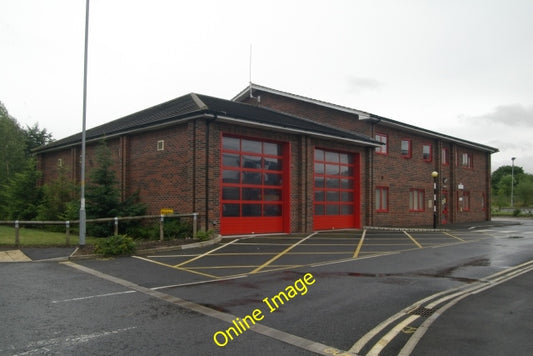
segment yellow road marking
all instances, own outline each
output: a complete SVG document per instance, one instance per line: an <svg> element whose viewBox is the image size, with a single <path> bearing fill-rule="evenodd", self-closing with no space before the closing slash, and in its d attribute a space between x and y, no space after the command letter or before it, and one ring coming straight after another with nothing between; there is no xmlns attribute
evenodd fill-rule
<svg viewBox="0 0 533 356"><path fill-rule="evenodd" d="M388 343L392 340L406 327L413 321L420 317L417 315L412 315L398 324L382 338L378 341L366 355L369 356L379 355L380 352L385 348Z"/></svg>
<svg viewBox="0 0 533 356"><path fill-rule="evenodd" d="M422 248L422 245L415 240L407 231L403 231L403 233L413 241L413 243L414 243L420 248Z"/></svg>
<svg viewBox="0 0 533 356"><path fill-rule="evenodd" d="M363 244L366 233L366 231L368 230L364 229L361 237L357 247L355 251L354 252L353 258L357 258L359 255L361 248Z"/></svg>
<svg viewBox="0 0 533 356"><path fill-rule="evenodd" d="M314 233L300 240L280 253L269 260L262 265L250 272L250 274L252 274L256 273L284 255L292 249L298 245L302 243L311 237L317 234L317 232Z"/></svg>
<svg viewBox="0 0 533 356"><path fill-rule="evenodd" d="M451 234L446 232L443 232L444 234L456 239L460 241L465 242L465 240Z"/></svg>
<svg viewBox="0 0 533 356"><path fill-rule="evenodd" d="M197 274L211 278L219 278L219 277L212 275L200 272L194 271L189 269L178 267L164 263L146 258L138 256L133 256L131 257L135 258L149 262L163 266L175 269Z"/></svg>
<svg viewBox="0 0 533 356"><path fill-rule="evenodd" d="M230 266L232 265L228 266L209 266L193 267L189 267L189 269L202 269L200 270L209 269L224 269L245 268L253 268L260 267L257 265L238 265ZM275 265L275 267L286 268L291 268L298 267L298 265Z"/></svg>
<svg viewBox="0 0 533 356"><path fill-rule="evenodd" d="M194 261L210 254L229 245L234 243L235 242L239 241L239 239L237 239L230 241L230 242L211 250L205 253L191 259L183 262L174 266L175 267L179 267Z"/></svg>

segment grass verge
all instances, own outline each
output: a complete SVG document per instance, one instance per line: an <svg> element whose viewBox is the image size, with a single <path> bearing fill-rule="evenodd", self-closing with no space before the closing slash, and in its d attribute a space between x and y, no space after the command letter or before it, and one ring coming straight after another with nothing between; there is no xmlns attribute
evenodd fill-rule
<svg viewBox="0 0 533 356"><path fill-rule="evenodd" d="M19 236L20 246L26 247L35 246L66 246L66 232L53 232L40 229L20 228L19 231ZM0 226L0 246L15 246L15 231L14 227L6 226ZM70 239L70 246L77 246L79 243L79 236L76 234L71 232ZM87 237L86 240L86 244L94 244L97 238Z"/></svg>

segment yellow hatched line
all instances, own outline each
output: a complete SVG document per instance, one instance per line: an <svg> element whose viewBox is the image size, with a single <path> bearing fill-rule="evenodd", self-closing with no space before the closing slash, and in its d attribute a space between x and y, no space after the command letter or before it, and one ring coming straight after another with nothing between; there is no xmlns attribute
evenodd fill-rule
<svg viewBox="0 0 533 356"><path fill-rule="evenodd" d="M366 243L365 246L409 246L412 244L408 243L385 243L381 244L377 243Z"/></svg>
<svg viewBox="0 0 533 356"><path fill-rule="evenodd" d="M413 242L415 244L419 247L417 248L422 248L422 245L415 240L407 231L403 231L406 236L410 238Z"/></svg>
<svg viewBox="0 0 533 356"><path fill-rule="evenodd" d="M353 258L357 258L358 257L362 246L366 235L366 229L364 229L361 237L357 247L355 251L354 250Z"/></svg>
<svg viewBox="0 0 533 356"><path fill-rule="evenodd" d="M298 268L306 266L307 265L296 265L289 267L279 267L277 265L271 266L270 266L267 268L256 273L265 273L275 271L282 270L290 268ZM248 275L253 273L250 272Z"/></svg>
<svg viewBox="0 0 533 356"><path fill-rule="evenodd" d="M257 265L237 265L233 266L212 266L192 267L190 269L198 270L197 269L201 270L214 269L226 269L247 268L251 268L260 267ZM275 265L271 267L282 268L290 268L299 267L299 265Z"/></svg>
<svg viewBox="0 0 533 356"><path fill-rule="evenodd" d="M250 272L250 274L253 274L258 272L269 265L273 262L281 257L298 245L302 243L311 237L317 234L317 232L314 233L297 242L269 260L262 265Z"/></svg>
<svg viewBox="0 0 533 356"><path fill-rule="evenodd" d="M215 278L216 279L220 277L200 272L195 271L185 268L175 266L164 263L146 258L138 256L132 256L132 257L149 262L163 266L175 269L197 274L211 278Z"/></svg>
<svg viewBox="0 0 533 356"><path fill-rule="evenodd" d="M449 233L445 232L442 232L446 235L456 239L460 241L465 242L465 240L458 237Z"/></svg>
<svg viewBox="0 0 533 356"><path fill-rule="evenodd" d="M175 267L179 267L194 261L210 254L229 245L234 243L235 242L239 241L239 239L237 239L230 241L230 242L211 250L205 253L191 259L183 262L174 266Z"/></svg>

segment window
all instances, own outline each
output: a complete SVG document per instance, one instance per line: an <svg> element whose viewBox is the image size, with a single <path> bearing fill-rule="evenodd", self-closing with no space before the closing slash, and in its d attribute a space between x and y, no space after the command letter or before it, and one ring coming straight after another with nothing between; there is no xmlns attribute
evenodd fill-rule
<svg viewBox="0 0 533 356"><path fill-rule="evenodd" d="M63 167L63 159L59 158L57 163L58 167Z"/></svg>
<svg viewBox="0 0 533 356"><path fill-rule="evenodd" d="M164 140L158 140L157 143L157 151L163 151L164 149Z"/></svg>
<svg viewBox="0 0 533 356"><path fill-rule="evenodd" d="M470 153L462 153L461 158L461 166L467 168L471 168L473 167L473 163L472 156Z"/></svg>
<svg viewBox="0 0 533 356"><path fill-rule="evenodd" d="M376 212L388 212L388 187L376 187L375 194L375 204Z"/></svg>
<svg viewBox="0 0 533 356"><path fill-rule="evenodd" d="M423 160L427 162L431 162L432 160L432 145L430 144L424 144L422 147L422 154Z"/></svg>
<svg viewBox="0 0 533 356"><path fill-rule="evenodd" d="M376 153L386 155L388 152L388 136L384 134L378 133L376 133L375 138L378 141L382 143L383 143L383 145L379 147L376 147Z"/></svg>
<svg viewBox="0 0 533 356"><path fill-rule="evenodd" d="M449 164L449 155L448 148L442 148L441 155L441 162L443 166L448 166Z"/></svg>
<svg viewBox="0 0 533 356"><path fill-rule="evenodd" d="M407 139L402 139L401 142L401 153L402 157L407 158L411 158L412 155L411 150L412 145L411 140Z"/></svg>
<svg viewBox="0 0 533 356"><path fill-rule="evenodd" d="M409 194L409 211L414 212L419 212L424 211L424 190L422 189L410 189Z"/></svg>

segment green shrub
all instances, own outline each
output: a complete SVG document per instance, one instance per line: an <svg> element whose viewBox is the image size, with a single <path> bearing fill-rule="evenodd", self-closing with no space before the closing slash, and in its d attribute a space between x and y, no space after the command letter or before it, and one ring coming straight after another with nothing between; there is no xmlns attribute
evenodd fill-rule
<svg viewBox="0 0 533 356"><path fill-rule="evenodd" d="M517 217L518 216L521 214L521 209L514 209L513 214L513 216Z"/></svg>
<svg viewBox="0 0 533 356"><path fill-rule="evenodd" d="M214 234L214 232L213 230L210 230L206 231L198 231L195 236L195 237L201 241L207 240L211 238Z"/></svg>
<svg viewBox="0 0 533 356"><path fill-rule="evenodd" d="M192 225L190 221L186 219L174 218L170 218L166 217L164 221L164 239L168 240L188 238L192 237ZM137 239L160 240L160 224L159 220L153 220L128 229L125 233Z"/></svg>
<svg viewBox="0 0 533 356"><path fill-rule="evenodd" d="M135 243L132 238L126 235L117 235L109 237L100 239L95 243L95 251L97 254L101 254L105 256L109 256L130 255L135 252Z"/></svg>

